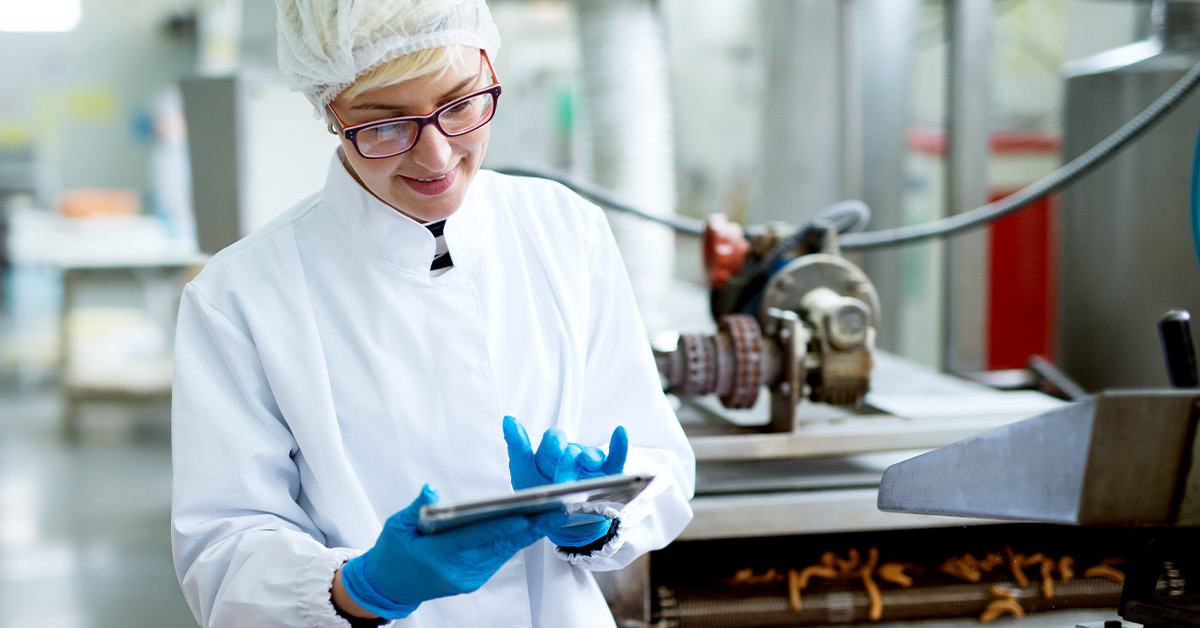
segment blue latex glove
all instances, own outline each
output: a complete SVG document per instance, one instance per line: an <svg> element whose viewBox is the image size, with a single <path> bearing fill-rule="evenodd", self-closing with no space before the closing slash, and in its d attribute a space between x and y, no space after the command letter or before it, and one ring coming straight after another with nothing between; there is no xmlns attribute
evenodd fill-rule
<svg viewBox="0 0 1200 628"><path fill-rule="evenodd" d="M599 448L568 442L562 430L554 428L545 431L535 455L526 431L518 420L506 415L503 426L508 450L511 483L514 490L584 479L620 474L623 470L628 450L628 439L624 426L618 426L612 434L607 457ZM548 533L547 537L557 545L567 547L585 546L605 536L611 526L611 521L598 515L577 513L572 514L565 525Z"/></svg>
<svg viewBox="0 0 1200 628"><path fill-rule="evenodd" d="M566 516L566 523L560 527L548 531L546 536L554 544L563 547L582 547L590 544L606 536L612 524L611 520L601 515L582 513L575 513Z"/></svg>
<svg viewBox="0 0 1200 628"><path fill-rule="evenodd" d="M346 563L342 569L342 583L350 597L362 607L384 618L395 619L409 616L423 601L477 590L506 562L519 551L566 523L566 514L550 513L527 518L519 516L501 518L427 535L420 533L417 528L419 510L423 505L436 503L439 497L432 487L426 485L413 503L388 519L373 548Z"/></svg>

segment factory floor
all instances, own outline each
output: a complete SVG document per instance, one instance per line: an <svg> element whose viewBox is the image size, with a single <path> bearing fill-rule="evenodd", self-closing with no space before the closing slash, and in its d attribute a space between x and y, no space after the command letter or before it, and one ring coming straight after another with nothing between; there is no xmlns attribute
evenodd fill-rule
<svg viewBox="0 0 1200 628"><path fill-rule="evenodd" d="M64 441L60 420L62 404L53 386L19 386L9 381L0 384L0 628L35 626L51 628L167 628L196 626L179 589L171 560L169 535L170 473L168 414L167 407L88 407L82 437L76 445Z"/></svg>

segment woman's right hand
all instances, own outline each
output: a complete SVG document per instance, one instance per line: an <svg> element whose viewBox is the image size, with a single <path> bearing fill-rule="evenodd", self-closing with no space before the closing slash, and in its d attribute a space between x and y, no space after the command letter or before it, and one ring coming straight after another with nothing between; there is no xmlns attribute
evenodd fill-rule
<svg viewBox="0 0 1200 628"><path fill-rule="evenodd" d="M551 513L530 517L517 516L500 518L428 535L420 533L417 528L420 506L436 503L438 498L433 488L426 485L414 502L388 519L373 548L346 563L341 570L341 580L349 596L364 609L388 619L408 617L422 601L473 591L479 588L506 562L519 551L535 542L565 523L565 514Z"/></svg>

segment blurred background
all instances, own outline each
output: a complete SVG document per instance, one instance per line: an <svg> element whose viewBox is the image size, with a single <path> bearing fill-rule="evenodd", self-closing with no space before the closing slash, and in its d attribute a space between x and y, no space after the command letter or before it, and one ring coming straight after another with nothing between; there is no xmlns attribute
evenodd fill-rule
<svg viewBox="0 0 1200 628"><path fill-rule="evenodd" d="M181 287L213 254L320 188L335 142L302 96L289 92L275 66L274 4L263 0L45 0L0 3L0 521L0 626L194 626L177 585L169 551L169 390L175 306ZM868 230L917 224L967 211L1037 181L1129 119L1199 60L1200 22L1177 0L490 0L504 42L494 67L505 87L484 167L549 169L598 187L651 214L703 220L718 212L743 225L800 224L837 201L859 198L872 210ZM1049 195L1024 211L949 240L847 253L878 291L875 347L916 367L996 389L1028 388L1037 377L1027 366L1037 356L1086 390L1167 384L1154 324L1161 312L1200 301L1186 219L1188 168L1198 112L1192 102L1069 196ZM651 333L714 330L700 239L613 210L611 217ZM1156 76L1127 89L1104 83L1071 88L1074 77L1117 73L1130 64ZM854 524L825 521L776 533L788 537L859 530ZM1168 4L1188 19L1165 23ZM1055 619L1042 625L1075 625L1073 615Z"/></svg>

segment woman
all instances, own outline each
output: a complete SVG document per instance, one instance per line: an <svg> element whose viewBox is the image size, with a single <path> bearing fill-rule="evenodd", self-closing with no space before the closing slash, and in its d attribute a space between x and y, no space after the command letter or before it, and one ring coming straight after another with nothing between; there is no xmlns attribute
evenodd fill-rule
<svg viewBox="0 0 1200 628"><path fill-rule="evenodd" d="M501 89L491 65L500 41L483 0L278 0L280 63L293 88L307 96L341 140L323 189L262 229L218 254L184 291L178 323L173 414L174 494L172 528L177 571L191 609L203 626L376 626L390 619L411 626L613 626L590 571L618 569L671 541L690 521L695 459L663 395L625 272L601 211L556 184L479 170ZM542 484L619 473L652 473L656 480L621 512L505 518L427 536L415 531L417 509L442 497L459 501ZM535 451L523 426L542 437Z"/></svg>

